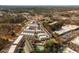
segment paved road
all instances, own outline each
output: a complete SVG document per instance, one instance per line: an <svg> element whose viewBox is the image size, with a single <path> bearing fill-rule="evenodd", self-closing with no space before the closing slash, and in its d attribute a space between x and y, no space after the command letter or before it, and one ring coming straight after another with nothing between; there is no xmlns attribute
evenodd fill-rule
<svg viewBox="0 0 79 59"><path fill-rule="evenodd" d="M46 28L45 29L41 22L39 22L39 23L41 27L44 32L48 33L49 37L52 37L52 35L48 32Z"/></svg>
<svg viewBox="0 0 79 59"><path fill-rule="evenodd" d="M25 23L26 24L22 29L24 30L22 32L26 31L24 29L28 27L29 26L31 26L29 25L35 22L37 25L39 23L42 30L46 33L48 33L48 34L51 38L51 34L45 29L41 23L41 22L36 21L34 20L30 20L32 21L27 21L29 22ZM25 40L25 44L24 51L27 53L33 51L33 47L29 41L29 40L25 38L24 40L23 38L19 40L19 41ZM15 49L16 48L16 50L18 49L16 47L18 46L18 44L22 43L20 42L16 44L16 45ZM16 38L16 40L14 42L18 40ZM24 34L20 34L22 35ZM25 36L23 36L23 37L24 37ZM29 38L29 37L28 36L28 38ZM11 52L12 52L12 51L11 50ZM14 52L14 51L13 50L13 52Z"/></svg>

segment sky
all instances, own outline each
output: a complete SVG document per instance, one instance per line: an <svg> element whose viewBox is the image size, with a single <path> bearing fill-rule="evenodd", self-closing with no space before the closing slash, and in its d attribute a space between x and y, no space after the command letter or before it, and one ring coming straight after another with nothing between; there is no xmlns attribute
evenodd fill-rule
<svg viewBox="0 0 79 59"><path fill-rule="evenodd" d="M0 5L79 5L79 0L0 0Z"/></svg>

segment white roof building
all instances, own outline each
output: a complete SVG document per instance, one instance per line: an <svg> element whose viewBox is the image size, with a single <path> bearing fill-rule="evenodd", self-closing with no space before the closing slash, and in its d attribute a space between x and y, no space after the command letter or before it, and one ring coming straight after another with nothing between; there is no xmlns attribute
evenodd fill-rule
<svg viewBox="0 0 79 59"><path fill-rule="evenodd" d="M60 35L68 31L69 31L79 28L79 26L73 25L66 25L61 27L63 28L54 32L56 32L56 33Z"/></svg>
<svg viewBox="0 0 79 59"><path fill-rule="evenodd" d="M23 37L23 35L20 35L14 42L13 44L18 44L21 40Z"/></svg>
<svg viewBox="0 0 79 59"><path fill-rule="evenodd" d="M51 23L48 24L51 25L58 23L59 22L55 21Z"/></svg>
<svg viewBox="0 0 79 59"><path fill-rule="evenodd" d="M26 30L30 28L28 25L26 28Z"/></svg>
<svg viewBox="0 0 79 59"><path fill-rule="evenodd" d="M12 44L8 52L9 53L14 53L17 47L17 46L22 39L23 37L23 35L21 35L13 42L13 46Z"/></svg>
<svg viewBox="0 0 79 59"><path fill-rule="evenodd" d="M27 31L23 31L26 32L35 32L35 30L25 30Z"/></svg>
<svg viewBox="0 0 79 59"><path fill-rule="evenodd" d="M12 45L9 50L8 53L14 53L17 46L18 45Z"/></svg>
<svg viewBox="0 0 79 59"><path fill-rule="evenodd" d="M43 40L48 38L48 36L42 35L44 36L40 36L39 39L39 40Z"/></svg>
<svg viewBox="0 0 79 59"><path fill-rule="evenodd" d="M77 37L71 41L73 43L77 45L79 45L79 36Z"/></svg>
<svg viewBox="0 0 79 59"><path fill-rule="evenodd" d="M38 33L37 36L40 37L38 36L46 35L47 37L47 34L45 33Z"/></svg>
<svg viewBox="0 0 79 59"><path fill-rule="evenodd" d="M38 33L37 35L39 39L40 40L41 40L49 38L49 36L45 33Z"/></svg>
<svg viewBox="0 0 79 59"><path fill-rule="evenodd" d="M29 33L25 32L27 33L23 32L21 34L23 35L34 36L34 33L30 33L29 31Z"/></svg>
<svg viewBox="0 0 79 59"><path fill-rule="evenodd" d="M38 24L31 24L28 26L38 27Z"/></svg>

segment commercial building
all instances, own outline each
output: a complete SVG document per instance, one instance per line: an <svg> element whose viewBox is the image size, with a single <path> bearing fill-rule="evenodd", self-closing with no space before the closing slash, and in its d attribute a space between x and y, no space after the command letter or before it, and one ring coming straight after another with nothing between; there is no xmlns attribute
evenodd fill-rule
<svg viewBox="0 0 79 59"><path fill-rule="evenodd" d="M79 26L75 25L64 25L66 26L61 26L63 27L59 30L54 31L59 35L61 35L72 30L78 29L79 27Z"/></svg>

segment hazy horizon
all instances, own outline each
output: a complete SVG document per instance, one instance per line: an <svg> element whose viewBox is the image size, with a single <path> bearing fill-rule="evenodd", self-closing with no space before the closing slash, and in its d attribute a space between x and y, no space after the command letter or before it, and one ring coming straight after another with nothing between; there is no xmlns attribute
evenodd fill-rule
<svg viewBox="0 0 79 59"><path fill-rule="evenodd" d="M45 8L79 8L79 5L0 5L0 8L17 8L15 7L20 8L34 8L32 7L37 8L42 8L40 7Z"/></svg>

